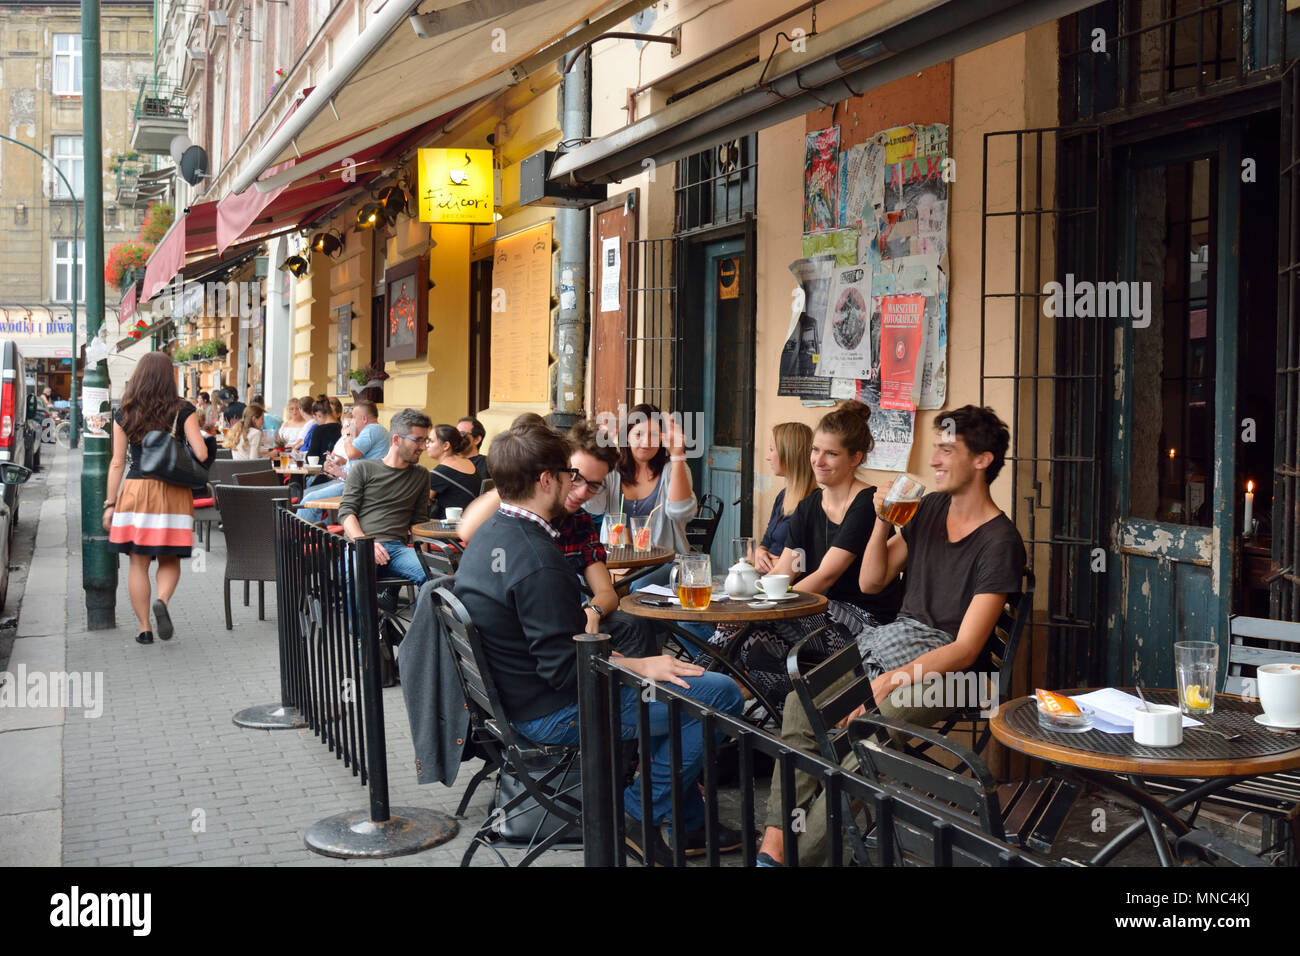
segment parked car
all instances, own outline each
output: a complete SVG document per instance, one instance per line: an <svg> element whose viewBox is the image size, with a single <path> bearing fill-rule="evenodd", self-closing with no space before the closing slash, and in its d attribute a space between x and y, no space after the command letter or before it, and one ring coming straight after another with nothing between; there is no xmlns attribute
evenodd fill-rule
<svg viewBox="0 0 1300 956"><path fill-rule="evenodd" d="M3 610L7 597L9 574L10 540L13 526L16 522L16 513L12 512L4 500L0 500L0 610ZM16 463L0 463L0 480L3 484L6 499L11 489L16 492L19 486L30 478L32 473L28 468Z"/></svg>
<svg viewBox="0 0 1300 956"><path fill-rule="evenodd" d="M36 430L40 422L29 419L28 410L26 374L22 352L14 341L0 338L0 463L11 462L30 470L36 463L35 452L39 445L39 435ZM3 501L10 513L10 523L6 540L18 522L19 510L19 482L3 484Z"/></svg>

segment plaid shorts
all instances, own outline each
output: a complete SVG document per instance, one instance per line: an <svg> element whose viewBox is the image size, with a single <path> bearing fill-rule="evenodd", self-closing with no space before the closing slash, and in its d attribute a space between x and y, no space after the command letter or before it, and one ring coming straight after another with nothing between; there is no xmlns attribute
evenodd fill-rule
<svg viewBox="0 0 1300 956"><path fill-rule="evenodd" d="M945 632L907 617L898 617L891 623L859 630L856 637L868 674L874 678L880 674L906 665L928 651L953 643L954 638Z"/></svg>

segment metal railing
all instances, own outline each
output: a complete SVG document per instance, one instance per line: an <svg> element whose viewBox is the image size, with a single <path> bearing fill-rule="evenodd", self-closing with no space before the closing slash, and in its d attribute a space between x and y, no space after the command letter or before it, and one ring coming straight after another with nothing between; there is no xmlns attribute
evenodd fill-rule
<svg viewBox="0 0 1300 956"><path fill-rule="evenodd" d="M458 828L452 817L422 808L390 807L386 758L376 565L372 537L351 540L299 519L282 498L275 503L275 545L281 703L247 709L234 716L238 725L256 729L287 729L306 725L368 787L369 807L317 821L304 835L311 850L328 856L380 858L416 852L452 839Z"/></svg>
<svg viewBox="0 0 1300 956"><path fill-rule="evenodd" d="M183 90L171 83L165 76L153 75L141 78L137 99L133 116L137 119L144 117L171 119L184 119L187 99Z"/></svg>
<svg viewBox="0 0 1300 956"><path fill-rule="evenodd" d="M875 783L815 756L791 749L779 739L739 720L691 699L664 684L652 685L609 659L609 636L581 635L577 643L584 852L585 866L626 866L621 705L621 689L630 688L638 694L638 742L641 762L640 792L643 820L649 816L651 767L650 708L652 700L667 706L673 788L672 811L674 819L681 819L681 727L685 720L698 719L703 737L702 776L706 823L704 865L720 867L718 755L724 741L735 742L739 764L740 829L743 839L741 863L753 867L757 853L756 754L771 757L782 780L782 819L795 819L793 776L797 771L817 776L827 805L827 864L842 866L846 821L842 809L852 800L869 808L881 844L872 862L891 867L900 861L891 844L895 827L907 827L933 834L933 857L925 862L938 866L952 866L955 860L999 867L1044 865L1042 859L924 806L888 783ZM668 844L676 866L686 865L682 828L673 828ZM787 827L785 835L786 860L797 866L796 835Z"/></svg>

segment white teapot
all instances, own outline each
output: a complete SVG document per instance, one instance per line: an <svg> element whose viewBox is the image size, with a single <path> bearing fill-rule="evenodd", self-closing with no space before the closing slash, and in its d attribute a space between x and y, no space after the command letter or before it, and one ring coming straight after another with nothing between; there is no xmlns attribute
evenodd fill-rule
<svg viewBox="0 0 1300 956"><path fill-rule="evenodd" d="M740 560L728 570L728 574L723 588L731 598L741 598L750 597L759 590L757 570L746 561Z"/></svg>

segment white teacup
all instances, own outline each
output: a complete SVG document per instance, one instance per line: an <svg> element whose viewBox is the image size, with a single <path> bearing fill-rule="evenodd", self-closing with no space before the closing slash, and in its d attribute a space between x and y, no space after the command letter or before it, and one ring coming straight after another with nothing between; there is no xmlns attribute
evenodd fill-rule
<svg viewBox="0 0 1300 956"><path fill-rule="evenodd" d="M315 467L320 465L320 456L308 456L307 461L309 466Z"/></svg>
<svg viewBox="0 0 1300 956"><path fill-rule="evenodd" d="M790 582L790 576L785 574L767 574L760 579L760 584L766 596L770 598L778 598L785 594L788 590Z"/></svg>
<svg viewBox="0 0 1300 956"><path fill-rule="evenodd" d="M1300 725L1300 664L1284 663L1260 665L1257 669L1257 684L1260 702L1266 720L1274 724Z"/></svg>
<svg viewBox="0 0 1300 956"><path fill-rule="evenodd" d="M1151 704L1145 709L1139 706L1134 710L1134 740L1137 744L1158 747L1176 746L1182 742L1182 713L1178 706Z"/></svg>
<svg viewBox="0 0 1300 956"><path fill-rule="evenodd" d="M459 507L449 507L445 509L445 519L450 522L458 522L461 518L463 511L463 509Z"/></svg>

